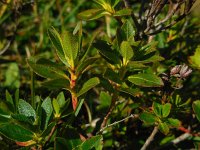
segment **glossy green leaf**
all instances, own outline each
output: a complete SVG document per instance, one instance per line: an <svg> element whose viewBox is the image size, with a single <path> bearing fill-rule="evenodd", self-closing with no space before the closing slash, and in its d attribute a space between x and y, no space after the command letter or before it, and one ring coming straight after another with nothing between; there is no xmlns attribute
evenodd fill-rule
<svg viewBox="0 0 200 150"><path fill-rule="evenodd" d="M41 85L46 87L50 89L62 89L62 88L66 89L70 89L70 84L69 80L61 78L57 79L53 79L42 82Z"/></svg>
<svg viewBox="0 0 200 150"><path fill-rule="evenodd" d="M48 34L50 38L51 41L56 49L56 52L60 60L67 66L69 65L66 57L64 53L63 45L62 40L59 33L52 27L49 29L48 30Z"/></svg>
<svg viewBox="0 0 200 150"><path fill-rule="evenodd" d="M65 31L62 33L63 47L65 58L67 58L68 62L72 68L73 66L74 68L74 62L77 56L78 52L79 45L78 40L78 36L74 35L71 33L67 31Z"/></svg>
<svg viewBox="0 0 200 150"><path fill-rule="evenodd" d="M152 73L142 73L134 75L128 77L128 80L134 84L139 86L146 87L160 87L164 85L163 81L159 77Z"/></svg>
<svg viewBox="0 0 200 150"><path fill-rule="evenodd" d="M78 14L78 18L82 20L94 20L99 18L103 16L104 16L105 12L103 9L90 9L85 11L84 11Z"/></svg>
<svg viewBox="0 0 200 150"><path fill-rule="evenodd" d="M15 107L14 104L13 99L10 93L6 90L6 101L7 105L10 110L10 111L14 112L15 111Z"/></svg>
<svg viewBox="0 0 200 150"><path fill-rule="evenodd" d="M34 119L33 121L33 119L29 117L24 115L25 114L13 114L11 115L13 119L14 119L21 122L22 122L27 124L23 124L26 125L28 124L26 123L33 124Z"/></svg>
<svg viewBox="0 0 200 150"><path fill-rule="evenodd" d="M77 97L81 96L82 95L94 87L100 83L100 82L99 78L95 77L93 78L92 78L87 81L83 84L83 86L79 92L78 91Z"/></svg>
<svg viewBox="0 0 200 150"><path fill-rule="evenodd" d="M28 103L25 101L21 99L19 101L18 110L19 114L21 114L29 118L34 122L36 118L36 113L32 106Z"/></svg>
<svg viewBox="0 0 200 150"><path fill-rule="evenodd" d="M193 111L194 111L196 116L199 121L200 121L200 100L196 100L195 102L194 100L192 107L193 107Z"/></svg>
<svg viewBox="0 0 200 150"><path fill-rule="evenodd" d="M120 48L120 52L123 58L125 64L127 64L127 63L133 56L134 55L133 50L131 46L128 41L123 41L121 44Z"/></svg>
<svg viewBox="0 0 200 150"><path fill-rule="evenodd" d="M105 42L107 41L98 40L97 42L92 45L95 47L98 51L99 49L100 54L109 62L113 64L118 64L122 61L120 61L119 53L116 51L112 50L110 45Z"/></svg>
<svg viewBox="0 0 200 150"><path fill-rule="evenodd" d="M51 100L48 96L42 103L41 108L42 106L42 118L41 116L42 124L42 128L45 129L47 127L48 123L49 122L53 112L53 108L52 105Z"/></svg>
<svg viewBox="0 0 200 150"><path fill-rule="evenodd" d="M32 139L34 135L34 133L18 125L11 123L4 123L6 124L1 124L0 127L0 132L8 138L13 140L16 141L23 142L27 141L32 140Z"/></svg>
<svg viewBox="0 0 200 150"><path fill-rule="evenodd" d="M161 132L166 135L169 133L169 128L167 124L165 123L161 123L163 122L159 123L159 126L158 127Z"/></svg>
<svg viewBox="0 0 200 150"><path fill-rule="evenodd" d="M94 148L98 150L101 150L102 148L102 139L103 139L102 135L96 135L98 136L94 136L89 139L85 141L80 145L79 146L74 148L73 150L92 150L90 149Z"/></svg>
<svg viewBox="0 0 200 150"><path fill-rule="evenodd" d="M63 78L68 79L68 76L61 70L60 66L59 66L54 63L50 61L45 59L41 59L37 60L33 58L29 59L27 61L29 65L33 70L35 72L39 75L45 78Z"/></svg>
<svg viewBox="0 0 200 150"><path fill-rule="evenodd" d="M167 104L162 105L162 115L163 117L167 117L170 113L171 109L171 104L169 103L165 103Z"/></svg>
<svg viewBox="0 0 200 150"><path fill-rule="evenodd" d="M106 92L102 91L100 94L99 99L100 103L97 108L97 109L101 109L99 110L104 109L105 109L109 107L111 103L111 99L112 99L111 95Z"/></svg>
<svg viewBox="0 0 200 150"><path fill-rule="evenodd" d="M181 123L178 119L170 118L167 119L167 124L168 124L173 127L180 127Z"/></svg>
<svg viewBox="0 0 200 150"><path fill-rule="evenodd" d="M153 124L156 122L156 118L153 114L146 112L142 112L144 113L141 113L139 117L141 121L142 120L144 123L152 125Z"/></svg>
<svg viewBox="0 0 200 150"><path fill-rule="evenodd" d="M116 12L115 13L114 15L115 17L120 16L127 16L131 15L132 11L132 9L126 8L123 9Z"/></svg>

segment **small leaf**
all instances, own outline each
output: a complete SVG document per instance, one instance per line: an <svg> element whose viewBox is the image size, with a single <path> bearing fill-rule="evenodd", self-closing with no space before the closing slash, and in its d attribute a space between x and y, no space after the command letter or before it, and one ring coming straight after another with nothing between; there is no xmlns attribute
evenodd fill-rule
<svg viewBox="0 0 200 150"><path fill-rule="evenodd" d="M91 9L84 11L78 14L78 18L83 20L87 20L85 21L90 20L94 20L99 18L103 16L104 16L105 12L103 9Z"/></svg>
<svg viewBox="0 0 200 150"><path fill-rule="evenodd" d="M1 124L0 127L0 132L4 135L10 139L21 142L25 142L33 139L34 133L18 125L11 123L4 123L6 124Z"/></svg>
<svg viewBox="0 0 200 150"><path fill-rule="evenodd" d="M158 103L154 102L153 103L153 110L155 114L159 117L162 117L162 105Z"/></svg>
<svg viewBox="0 0 200 150"><path fill-rule="evenodd" d="M27 61L29 65L33 70L35 72L39 75L45 78L63 78L68 79L68 76L61 70L60 66L59 66L54 63L50 61L45 59L41 59L37 60L33 58L28 59Z"/></svg>
<svg viewBox="0 0 200 150"><path fill-rule="evenodd" d="M14 104L13 99L9 92L6 90L6 102L10 110L10 111L14 112L15 111L14 108L15 108Z"/></svg>
<svg viewBox="0 0 200 150"><path fill-rule="evenodd" d="M142 95L142 91L137 88L132 89L134 88L123 88L122 86L119 90L122 92L126 93L135 97Z"/></svg>
<svg viewBox="0 0 200 150"><path fill-rule="evenodd" d="M132 12L132 9L126 8L123 9L118 11L114 14L115 17L120 16L130 16Z"/></svg>
<svg viewBox="0 0 200 150"><path fill-rule="evenodd" d="M105 109L109 107L110 106L112 97L107 93L103 91L100 93L99 101L100 99L100 105L98 105L97 109L101 109L99 110L104 109Z"/></svg>
<svg viewBox="0 0 200 150"><path fill-rule="evenodd" d="M60 115L60 107L58 102L57 99L53 99L53 102L52 102L55 113L55 117L58 115Z"/></svg>
<svg viewBox="0 0 200 150"><path fill-rule="evenodd" d="M194 111L196 116L199 121L200 121L200 100L196 100L195 102L194 100L192 107L193 107L193 111Z"/></svg>
<svg viewBox="0 0 200 150"><path fill-rule="evenodd" d="M78 91L77 97L81 96L82 95L92 88L99 84L100 82L100 81L97 77L93 77L95 78L92 78L85 82L83 86L79 92Z"/></svg>
<svg viewBox="0 0 200 150"><path fill-rule="evenodd" d="M19 114L21 114L29 118L34 122L36 118L36 113L32 106L28 103L25 101L21 99L20 98L18 108Z"/></svg>
<svg viewBox="0 0 200 150"><path fill-rule="evenodd" d="M153 114L146 112L142 112L144 113L141 113L139 117L141 121L142 120L144 123L152 125L153 124L156 122L156 118Z"/></svg>
<svg viewBox="0 0 200 150"><path fill-rule="evenodd" d="M194 55L189 57L189 60L192 65L197 68L200 69L200 46L197 48L196 49Z"/></svg>
<svg viewBox="0 0 200 150"><path fill-rule="evenodd" d="M162 115L163 117L167 117L170 113L171 109L171 104L169 103L167 103L163 105L162 108Z"/></svg>
<svg viewBox="0 0 200 150"><path fill-rule="evenodd" d="M167 120L167 124L168 124L173 127L177 127L176 128L180 127L181 123L178 119L168 118Z"/></svg>
<svg viewBox="0 0 200 150"><path fill-rule="evenodd" d="M70 84L69 80L61 78L57 78L59 79L53 79L42 82L42 86L44 86L50 89L62 89L62 88L66 89L70 89Z"/></svg>
<svg viewBox="0 0 200 150"><path fill-rule="evenodd" d="M67 66L68 66L67 58L65 57L64 52L62 40L58 32L52 27L48 30L48 34L49 36L51 41L56 49L56 52L60 60Z"/></svg>
<svg viewBox="0 0 200 150"><path fill-rule="evenodd" d="M64 105L65 106L66 103L64 93L62 92L60 92L57 97L58 98L56 98L61 109Z"/></svg>
<svg viewBox="0 0 200 150"><path fill-rule="evenodd" d="M124 61L125 61L125 64L127 64L127 63L133 56L134 55L133 50L130 44L128 43L130 42L124 41L121 43L120 50L120 51Z"/></svg>
<svg viewBox="0 0 200 150"><path fill-rule="evenodd" d="M159 129L163 134L167 135L169 132L169 128L167 124L165 123L160 123L158 127L159 127Z"/></svg>
<svg viewBox="0 0 200 150"><path fill-rule="evenodd" d="M160 87L164 85L163 80L162 82L161 78L158 77L152 73L142 73L134 75L128 77L128 80L133 83L139 86L146 87Z"/></svg>
<svg viewBox="0 0 200 150"><path fill-rule="evenodd" d="M123 24L121 28L122 31L123 39L127 41L132 40L130 41L135 40L133 38L135 34L135 30L132 24L129 20L126 20Z"/></svg>

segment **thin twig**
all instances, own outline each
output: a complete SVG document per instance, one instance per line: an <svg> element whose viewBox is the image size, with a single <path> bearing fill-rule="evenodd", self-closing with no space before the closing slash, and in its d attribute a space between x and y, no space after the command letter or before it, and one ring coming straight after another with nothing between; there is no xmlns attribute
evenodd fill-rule
<svg viewBox="0 0 200 150"><path fill-rule="evenodd" d="M158 127L156 126L155 126L151 134L148 138L145 143L142 147L141 150L146 150L147 148L153 140L154 138L154 137L158 131Z"/></svg>
<svg viewBox="0 0 200 150"><path fill-rule="evenodd" d="M132 114L123 119L122 120L116 121L114 123L104 126L106 127L101 128L99 132L97 134L101 133L102 132L106 129L110 127L120 123L130 118L136 118L139 116L135 114Z"/></svg>

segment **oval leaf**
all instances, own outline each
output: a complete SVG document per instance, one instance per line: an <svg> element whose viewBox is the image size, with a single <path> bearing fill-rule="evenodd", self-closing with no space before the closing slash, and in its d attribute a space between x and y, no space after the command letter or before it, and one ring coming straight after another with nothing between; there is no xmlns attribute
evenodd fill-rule
<svg viewBox="0 0 200 150"><path fill-rule="evenodd" d="M195 103L194 101L192 106L196 116L199 121L200 121L200 100L196 100Z"/></svg>
<svg viewBox="0 0 200 150"><path fill-rule="evenodd" d="M160 87L164 85L163 81L157 76L153 74L147 73L141 73L139 74L133 75L128 77L128 80L133 83L139 86L146 87Z"/></svg>

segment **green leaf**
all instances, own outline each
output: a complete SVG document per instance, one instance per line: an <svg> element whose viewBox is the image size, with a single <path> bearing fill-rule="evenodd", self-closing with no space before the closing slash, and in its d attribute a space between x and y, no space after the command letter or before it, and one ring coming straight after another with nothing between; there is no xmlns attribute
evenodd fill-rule
<svg viewBox="0 0 200 150"><path fill-rule="evenodd" d="M193 111L194 111L196 116L199 121L200 121L200 100L196 100L195 102L194 100L192 107L193 107Z"/></svg>
<svg viewBox="0 0 200 150"><path fill-rule="evenodd" d="M46 129L42 132L41 137L45 137L44 138L50 134L54 126L55 127L56 126L56 122L53 122L49 124Z"/></svg>
<svg viewBox="0 0 200 150"><path fill-rule="evenodd" d="M36 113L32 106L28 103L25 101L21 99L20 98L18 108L19 114L21 114L31 119L33 123L36 119Z"/></svg>
<svg viewBox="0 0 200 150"><path fill-rule="evenodd" d="M189 60L192 65L197 68L200 69L200 46L196 48L194 55L189 57Z"/></svg>
<svg viewBox="0 0 200 150"><path fill-rule="evenodd" d="M92 150L90 149L94 148L98 150L101 150L102 148L102 139L103 139L102 135L96 135L98 136L94 136L87 140L82 143L82 144L72 150Z"/></svg>
<svg viewBox="0 0 200 150"><path fill-rule="evenodd" d="M62 34L63 45L64 55L65 53L65 58L67 58L68 62L73 69L74 66L74 62L77 56L78 52L79 45L78 40L78 36L74 35L71 33L67 31L64 31Z"/></svg>
<svg viewBox="0 0 200 150"><path fill-rule="evenodd" d="M15 110L17 110L19 102L19 90L18 88L15 92L15 99L14 100Z"/></svg>
<svg viewBox="0 0 200 150"><path fill-rule="evenodd" d="M97 109L101 109L99 110L104 109L105 109L109 107L110 106L112 97L107 93L103 91L100 93L99 101L100 99L100 105L98 105Z"/></svg>
<svg viewBox="0 0 200 150"><path fill-rule="evenodd" d="M154 102L153 103L153 110L155 114L159 117L162 117L162 105L158 103Z"/></svg>
<svg viewBox="0 0 200 150"><path fill-rule="evenodd" d="M152 125L156 122L156 118L153 114L146 112L142 112L144 113L141 113L139 117L140 119L141 120L145 123L151 125Z"/></svg>
<svg viewBox="0 0 200 150"><path fill-rule="evenodd" d="M50 89L62 89L62 88L66 89L70 89L70 84L69 80L61 78L57 79L53 79L42 82L42 84L41 85L46 87Z"/></svg>
<svg viewBox="0 0 200 150"><path fill-rule="evenodd" d="M81 108L84 101L84 99L81 99L79 102L77 107L75 111L75 116L77 116Z"/></svg>
<svg viewBox="0 0 200 150"><path fill-rule="evenodd" d="M57 97L58 98L56 98L60 107L60 108L64 107L66 103L64 93L62 92L60 92Z"/></svg>
<svg viewBox="0 0 200 150"><path fill-rule="evenodd" d="M167 124L168 124L173 127L180 127L181 123L178 119L168 118L167 120Z"/></svg>
<svg viewBox="0 0 200 150"><path fill-rule="evenodd" d="M122 92L126 93L135 97L142 95L142 91L140 89L136 88L132 89L134 88L126 88L120 87L119 91L120 90Z"/></svg>
<svg viewBox="0 0 200 150"><path fill-rule="evenodd" d="M79 92L78 91L77 97L81 96L82 95L87 92L87 91L91 89L100 83L100 82L99 78L95 77L93 78L92 78L87 81L83 84L83 86Z"/></svg>
<svg viewBox="0 0 200 150"><path fill-rule="evenodd" d="M56 52L60 60L67 66L69 65L66 57L65 56L63 46L62 40L58 32L52 27L49 29L48 30L48 34L49 36L51 41L56 49Z"/></svg>
<svg viewBox="0 0 200 150"><path fill-rule="evenodd" d="M33 122L33 119L24 115L25 114L12 114L12 116L11 114L12 118L18 121L31 124L32 126ZM28 124L23 124L26 125Z"/></svg>
<svg viewBox="0 0 200 150"><path fill-rule="evenodd" d="M116 12L115 13L114 15L115 17L120 16L127 16L131 15L132 11L132 9L126 8L123 9Z"/></svg>
<svg viewBox="0 0 200 150"><path fill-rule="evenodd" d="M66 149L64 150L69 150L68 147L68 143L67 143L65 138L60 137L56 137L55 140L54 149L57 150L61 150Z"/></svg>
<svg viewBox="0 0 200 150"><path fill-rule="evenodd" d="M126 20L123 24L121 28L122 32L123 38L125 41L129 41L130 39L130 41L135 40L133 38L135 35L135 30L132 24L129 20Z"/></svg>
<svg viewBox="0 0 200 150"><path fill-rule="evenodd" d="M51 104L51 100L48 96L42 103L41 107L42 109L42 118L41 116L42 124L42 129L46 129L47 126L49 121L50 121L51 116L53 111L52 102Z"/></svg>
<svg viewBox="0 0 200 150"><path fill-rule="evenodd" d="M169 103L165 103L167 104L162 105L162 115L163 117L167 117L170 113L171 109L171 104Z"/></svg>
<svg viewBox="0 0 200 150"><path fill-rule="evenodd" d="M139 61L134 61L136 62L144 64L156 62L163 61L164 59L164 58L158 55L154 55L149 58Z"/></svg>
<svg viewBox="0 0 200 150"><path fill-rule="evenodd" d="M103 16L105 16L103 15L107 13L102 9L90 9L85 11L84 11L78 14L78 18L83 20L87 20L85 21L90 20L94 20L99 18Z"/></svg>
<svg viewBox="0 0 200 150"><path fill-rule="evenodd" d="M169 128L167 124L165 123L163 123L161 122L158 127L161 132L166 135L169 133Z"/></svg>
<svg viewBox="0 0 200 150"><path fill-rule="evenodd" d="M160 145L163 145L169 143L174 139L175 139L175 135L171 135L173 136L168 136L163 138L160 143Z"/></svg>
<svg viewBox="0 0 200 150"><path fill-rule="evenodd" d="M111 49L111 46L106 43L106 41L99 40L95 43L93 43L93 45L98 51L99 49L100 54L109 62L113 64L120 64L121 61L120 60L119 53L118 52Z"/></svg>
<svg viewBox="0 0 200 150"><path fill-rule="evenodd" d="M10 139L14 140L15 141L23 142L28 141L33 139L34 133L18 125L11 123L4 123L6 124L1 124L0 127L0 132L5 136Z"/></svg>
<svg viewBox="0 0 200 150"><path fill-rule="evenodd" d="M137 86L148 87L159 87L164 86L164 85L163 81L159 77L152 73L142 73L134 75L128 77L128 80L134 84L139 85Z"/></svg>
<svg viewBox="0 0 200 150"><path fill-rule="evenodd" d="M55 112L56 115L60 114L60 106L57 100L57 99L54 98L52 104L53 104L53 108Z"/></svg>
<svg viewBox="0 0 200 150"><path fill-rule="evenodd" d="M9 92L6 90L6 102L10 110L10 111L14 112L15 111L15 107L14 104L13 99Z"/></svg>
<svg viewBox="0 0 200 150"><path fill-rule="evenodd" d="M116 83L121 84L122 84L122 82L119 75L111 69L109 68L107 68L105 74L104 72L104 76L105 78L110 80Z"/></svg>
<svg viewBox="0 0 200 150"><path fill-rule="evenodd" d="M69 79L67 75L62 71L60 66L50 61L45 59L41 59L37 60L33 58L28 59L27 61L29 65L33 70L35 72L39 75L45 78L54 78L52 79L58 78L62 78Z"/></svg>
<svg viewBox="0 0 200 150"><path fill-rule="evenodd" d="M131 46L128 41L124 41L121 43L120 50L121 54L123 58L125 64L127 64L127 63L133 56L134 55L133 50Z"/></svg>

